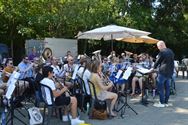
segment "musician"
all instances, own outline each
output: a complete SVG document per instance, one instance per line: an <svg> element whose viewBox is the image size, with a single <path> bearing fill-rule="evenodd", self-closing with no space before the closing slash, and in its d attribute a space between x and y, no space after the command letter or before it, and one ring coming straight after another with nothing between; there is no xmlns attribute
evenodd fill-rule
<svg viewBox="0 0 188 125"><path fill-rule="evenodd" d="M145 78L142 74L136 71L136 65L138 65L144 67L144 63L145 65L143 55L140 55L139 58L139 63L137 64L133 64L133 69L134 71L132 72L136 72L136 73L132 80L132 91L131 96L134 96L135 94L136 82L140 83L139 84L140 89L142 92L143 83L143 82ZM142 96L142 93L141 94L138 96Z"/></svg>
<svg viewBox="0 0 188 125"><path fill-rule="evenodd" d="M117 87L117 90L123 92L124 92L125 87L125 83L129 82L121 77L123 77L123 73L122 72L119 78L115 78L115 83ZM122 71L126 70L128 65L124 65L126 64L122 62L120 62L119 58L116 58L116 71L117 69L116 76L119 70L123 70Z"/></svg>
<svg viewBox="0 0 188 125"><path fill-rule="evenodd" d="M4 91L7 87L7 83L10 77L13 72L13 71L18 70L14 67L13 62L13 60L11 59L7 59L6 63L5 64L6 66L3 70L2 78L4 83L0 85L2 86L0 88L4 88ZM24 83L26 84L24 85L23 81L19 81L19 85L18 83L19 87L19 91L21 95L25 89L28 85L28 83Z"/></svg>
<svg viewBox="0 0 188 125"><path fill-rule="evenodd" d="M35 60L33 59L39 56L37 55L36 51L36 48L34 48L36 47L32 48L32 50L30 54L28 55L28 59L31 61Z"/></svg>
<svg viewBox="0 0 188 125"><path fill-rule="evenodd" d="M54 76L60 78L62 78L63 77L65 72L64 73L63 67L60 68L58 64L58 59L56 57L52 57L52 63L51 67L53 68Z"/></svg>
<svg viewBox="0 0 188 125"><path fill-rule="evenodd" d="M18 79L22 79L29 78L33 77L33 63L30 62L27 56L24 56L22 61L18 64L18 68L21 74L20 73L20 78Z"/></svg>
<svg viewBox="0 0 188 125"><path fill-rule="evenodd" d="M5 65L7 66L3 69L2 78L3 82L5 82L5 84L8 80L11 74L12 72L13 74L14 69L15 69L13 64L13 60L11 59L7 59L6 64Z"/></svg>
<svg viewBox="0 0 188 125"><path fill-rule="evenodd" d="M103 74L108 74L110 65L109 66L108 60L105 56L102 63L102 70Z"/></svg>
<svg viewBox="0 0 188 125"><path fill-rule="evenodd" d="M68 62L68 57L71 56L72 56L72 52L71 51L67 51L65 56L63 58L64 65L65 64L69 63Z"/></svg>
<svg viewBox="0 0 188 125"><path fill-rule="evenodd" d="M95 86L96 94L98 99L103 100L107 100L107 99L111 100L110 108L109 111L109 115L114 116L115 116L117 115L113 112L114 106L116 102L118 96L116 95L118 94L108 91L111 87L112 89L113 83L111 82L107 83L109 84L104 84L104 82L101 75L102 66L100 62L101 61L95 60L93 63L91 70L92 73L91 74L90 80ZM93 93L93 91L91 92ZM91 94L93 95L95 94Z"/></svg>
<svg viewBox="0 0 188 125"><path fill-rule="evenodd" d="M3 66L1 64L0 68L1 72L0 70L0 94L1 98L3 94L4 96L4 87L1 87L1 86L3 83L2 78L2 74Z"/></svg>
<svg viewBox="0 0 188 125"><path fill-rule="evenodd" d="M2 81L3 81L0 85L0 89L1 89L0 93L4 93L7 88L7 82L11 74L12 72L13 74L13 72L15 68L14 68L12 59L7 59L5 65L6 67L3 69L2 74Z"/></svg>
<svg viewBox="0 0 188 125"><path fill-rule="evenodd" d="M108 60L113 60L113 58L116 58L116 52L115 51L111 51L110 55L106 58L108 58Z"/></svg>
<svg viewBox="0 0 188 125"><path fill-rule="evenodd" d="M75 67L74 60L73 56L69 55L67 58L68 63L64 65L64 69L65 73L66 81L70 81Z"/></svg>
<svg viewBox="0 0 188 125"><path fill-rule="evenodd" d="M27 56L23 56L23 57L22 61L18 64L18 69L20 73L19 81L20 80L28 81L29 83L29 91L26 93L33 94L34 92L34 74L33 63L30 62Z"/></svg>
<svg viewBox="0 0 188 125"><path fill-rule="evenodd" d="M117 64L119 60L119 59L116 58L118 57L114 57L113 59L112 57L112 61L110 66L109 69L110 74L109 78L114 84L116 82L116 78L115 77L118 70L117 65Z"/></svg>
<svg viewBox="0 0 188 125"><path fill-rule="evenodd" d="M83 75L83 74L86 68L87 63L87 59L84 57L82 57L79 62L80 63L77 73L77 75L79 75L82 79Z"/></svg>
<svg viewBox="0 0 188 125"><path fill-rule="evenodd" d="M69 105L70 103L71 107L71 113L72 117L71 121L71 125L77 125L83 123L85 122L83 120L79 120L79 118L77 118L77 99L74 97L67 97L65 96L65 92L69 90L68 89L66 86L63 86L59 89L58 90L55 86L56 83L52 80L54 74L53 73L53 68L49 66L45 66L43 69L43 74L44 78L41 82L41 84L43 84L49 86L52 90L53 94L55 103L57 106L64 105ZM45 91L46 93L46 99L48 103L48 104L52 104L50 96L50 92L49 91Z"/></svg>

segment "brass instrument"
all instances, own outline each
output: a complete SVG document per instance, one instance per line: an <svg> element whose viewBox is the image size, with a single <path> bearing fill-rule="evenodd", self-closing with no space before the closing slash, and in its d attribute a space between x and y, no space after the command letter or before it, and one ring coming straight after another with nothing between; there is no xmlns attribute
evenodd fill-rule
<svg viewBox="0 0 188 125"><path fill-rule="evenodd" d="M94 56L94 60L95 59L99 61L101 62L99 63L102 63L101 56L100 52L101 54L101 50L98 50L93 52Z"/></svg>
<svg viewBox="0 0 188 125"><path fill-rule="evenodd" d="M46 60L50 57L52 56L52 50L50 48L46 48L43 50L42 57Z"/></svg>

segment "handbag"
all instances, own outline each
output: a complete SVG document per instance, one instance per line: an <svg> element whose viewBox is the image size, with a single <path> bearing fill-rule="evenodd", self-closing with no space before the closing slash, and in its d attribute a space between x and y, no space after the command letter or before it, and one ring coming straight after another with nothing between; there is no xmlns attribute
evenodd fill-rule
<svg viewBox="0 0 188 125"><path fill-rule="evenodd" d="M107 105L106 101L102 100L100 100L96 99L94 102L94 107L96 110L100 110L105 111L107 109Z"/></svg>
<svg viewBox="0 0 188 125"><path fill-rule="evenodd" d="M107 111L106 110L102 111L103 110L96 110L94 107L92 110L92 117L90 118L95 119L104 120L108 118L107 113Z"/></svg>
<svg viewBox="0 0 188 125"><path fill-rule="evenodd" d="M30 125L32 125L41 124L43 120L43 118L40 112L39 108L35 107L30 108L28 110L30 119L29 123L30 121Z"/></svg>

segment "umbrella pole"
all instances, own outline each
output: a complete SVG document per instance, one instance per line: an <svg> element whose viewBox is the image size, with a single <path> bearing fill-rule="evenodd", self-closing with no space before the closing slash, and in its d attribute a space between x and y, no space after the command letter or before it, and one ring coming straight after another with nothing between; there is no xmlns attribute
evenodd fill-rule
<svg viewBox="0 0 188 125"><path fill-rule="evenodd" d="M113 37L111 33L111 51L113 51Z"/></svg>

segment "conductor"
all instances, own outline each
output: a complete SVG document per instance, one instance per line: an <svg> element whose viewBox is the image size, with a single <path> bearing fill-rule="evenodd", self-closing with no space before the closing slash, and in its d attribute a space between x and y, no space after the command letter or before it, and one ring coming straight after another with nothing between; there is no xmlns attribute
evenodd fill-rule
<svg viewBox="0 0 188 125"><path fill-rule="evenodd" d="M172 50L166 47L165 42L163 41L159 41L157 44L157 48L158 48L160 52L159 52L158 56L154 65L154 69L159 68L158 72L157 81L157 87L159 94L160 102L153 105L156 107L169 107L168 102L170 94L170 82L173 74L174 66L174 54ZM165 92L164 90L165 88Z"/></svg>

